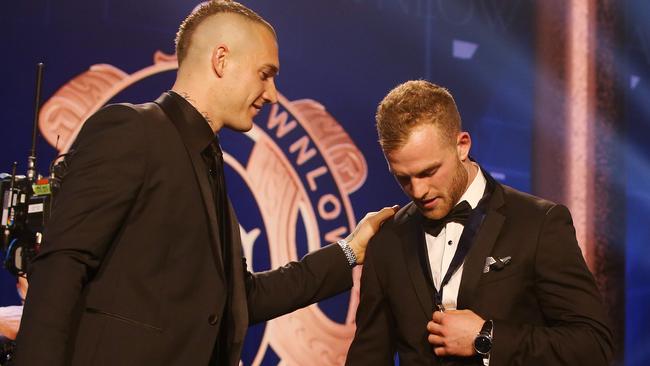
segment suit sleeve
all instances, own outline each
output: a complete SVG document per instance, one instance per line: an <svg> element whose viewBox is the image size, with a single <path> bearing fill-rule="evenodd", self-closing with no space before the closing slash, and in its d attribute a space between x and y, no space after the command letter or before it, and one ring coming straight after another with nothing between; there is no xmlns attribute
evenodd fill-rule
<svg viewBox="0 0 650 366"><path fill-rule="evenodd" d="M291 262L277 269L263 272L253 273L246 271L245 278L249 318L251 324L268 320L306 306L350 289L352 285L352 271L342 250L337 244L333 244L308 254L299 261Z"/></svg>
<svg viewBox="0 0 650 366"><path fill-rule="evenodd" d="M84 287L95 275L111 245L119 234L142 184L145 169L145 136L138 112L129 106L115 105L100 110L86 122L73 146L74 152L69 159L69 167L61 186L44 236L45 240L39 254L33 261L28 275L30 285L17 341L16 365L44 365L53 366L69 364L68 355L74 322L79 315L79 301Z"/></svg>
<svg viewBox="0 0 650 366"><path fill-rule="evenodd" d="M395 329L389 307L380 282L377 276L377 258L373 255L376 244L371 240L366 257L361 278L360 300L356 315L356 330L354 339L347 354L346 365L370 365L374 366L393 365L393 359L395 352L395 343L392 329Z"/></svg>
<svg viewBox="0 0 650 366"><path fill-rule="evenodd" d="M506 319L494 321L494 347L491 353L490 365L583 365L588 366L608 365L611 359L612 351L611 333L606 323L606 314L593 278L586 265L575 237L575 232L570 214L566 207L557 204L548 210L538 239L535 263L535 294L546 321L546 326L535 326L527 324L513 324Z"/></svg>

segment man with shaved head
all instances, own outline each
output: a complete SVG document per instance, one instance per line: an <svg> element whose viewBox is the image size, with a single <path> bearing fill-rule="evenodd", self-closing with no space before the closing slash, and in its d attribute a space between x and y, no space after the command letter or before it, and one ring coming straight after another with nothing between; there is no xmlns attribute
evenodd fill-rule
<svg viewBox="0 0 650 366"><path fill-rule="evenodd" d="M229 201L223 176L223 161L217 134L223 126L240 132L252 129L253 118L265 104L278 101L274 82L279 69L277 40L273 28L253 11L236 2L214 1L203 4L183 22L177 36L178 76L172 88L152 103L110 105L88 118L71 149L69 167L56 200L40 252L32 264L29 275L30 287L18 336L15 365L122 365L238 365L247 325L265 321L349 289L352 284L351 267L363 262L366 244L383 220L395 213L391 207L367 215L349 237L275 270L257 274L248 272L242 254L239 225Z"/></svg>

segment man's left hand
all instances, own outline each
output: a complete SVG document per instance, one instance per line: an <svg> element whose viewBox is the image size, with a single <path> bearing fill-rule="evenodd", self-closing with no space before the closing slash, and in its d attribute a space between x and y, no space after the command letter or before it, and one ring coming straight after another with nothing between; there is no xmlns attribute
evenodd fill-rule
<svg viewBox="0 0 650 366"><path fill-rule="evenodd" d="M391 207L385 207L377 212L369 212L359 223L355 229L346 239L354 252L357 260L357 264L363 264L365 257L365 252L369 241L378 231L383 222L390 218L399 210L399 206L396 205Z"/></svg>
<svg viewBox="0 0 650 366"><path fill-rule="evenodd" d="M429 332L428 340L434 347L434 351L437 356L456 356L467 357L475 354L474 341L483 326L484 320L479 316L470 310L448 310L443 312L437 311L433 313L432 320L426 325Z"/></svg>

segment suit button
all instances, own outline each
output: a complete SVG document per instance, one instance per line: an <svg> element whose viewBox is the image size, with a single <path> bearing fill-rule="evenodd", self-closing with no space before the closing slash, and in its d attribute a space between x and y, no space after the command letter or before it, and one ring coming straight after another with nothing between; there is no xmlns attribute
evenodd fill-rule
<svg viewBox="0 0 650 366"><path fill-rule="evenodd" d="M208 317L208 321L210 325L215 325L217 324L219 319L218 315L214 314L212 314Z"/></svg>

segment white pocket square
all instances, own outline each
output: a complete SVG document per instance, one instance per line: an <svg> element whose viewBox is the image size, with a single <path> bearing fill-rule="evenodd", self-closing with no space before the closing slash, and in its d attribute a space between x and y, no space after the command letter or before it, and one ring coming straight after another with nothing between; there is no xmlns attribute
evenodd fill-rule
<svg viewBox="0 0 650 366"><path fill-rule="evenodd" d="M511 262L511 256L507 256L501 258L487 257L485 261L485 265L483 271L483 273L487 273L491 270L500 270L502 269Z"/></svg>

